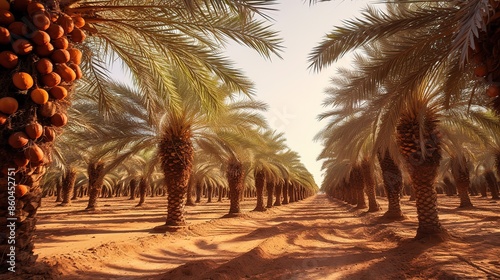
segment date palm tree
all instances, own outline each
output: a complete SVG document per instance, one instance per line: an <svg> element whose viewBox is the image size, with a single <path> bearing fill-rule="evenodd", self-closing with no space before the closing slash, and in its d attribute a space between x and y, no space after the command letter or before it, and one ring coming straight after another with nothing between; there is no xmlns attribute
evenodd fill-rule
<svg viewBox="0 0 500 280"><path fill-rule="evenodd" d="M253 111L265 108L265 104L255 101L230 101L235 96L225 86L214 79L212 86L218 88L217 97L214 93L210 107L192 92L194 90L189 84L186 78L179 73L172 73L172 79L179 93L179 109L169 107L166 101L160 99L150 100L147 104L142 97L141 91L119 83L108 83L109 91L116 99L114 107L124 113L111 117L106 122L98 113L96 106L91 105L97 101L86 98L78 99L75 106L77 110L101 119L90 123L102 123L95 130L99 137L84 130L80 138L85 140L86 145L99 148L99 158L114 157L113 162L122 162L135 154L151 154L154 149L160 157L150 157L147 170L153 170L155 165L160 165L165 175L168 197L167 221L165 226L160 226L156 230L172 229L185 225L184 214L184 206L193 166L195 152L207 142L217 142L222 134L229 138L238 134L246 135L248 130L253 127L262 127L266 125L262 117ZM153 116L147 109L148 105L166 109L155 111ZM198 180L194 178L190 183L194 183ZM203 181L209 178L198 178Z"/></svg>
<svg viewBox="0 0 500 280"><path fill-rule="evenodd" d="M219 196L221 199L221 193L223 190L228 188L226 179L221 169L221 163L216 160L212 157L206 155L203 150L199 149L195 149L195 154L193 168L192 172L190 176L190 180L189 184L192 186L197 186L201 188L205 186L213 190L215 186L218 187ZM192 201L192 197L190 202L189 202L191 194L188 188L187 197L188 195L186 205L195 205ZM207 191L208 201L206 202L211 202L211 198ZM201 195L201 189L197 193L197 201L198 199L198 195Z"/></svg>
<svg viewBox="0 0 500 280"><path fill-rule="evenodd" d="M260 134L266 143L254 151L254 160L253 169L257 199L256 208L252 211L266 211L263 194L264 187L268 181L274 182L279 180L279 178L284 178L289 176L286 166L286 162L291 159L285 159L286 154L285 151L286 147L285 140L283 133L278 133L274 131L267 130ZM286 196L288 189L284 190L284 196Z"/></svg>
<svg viewBox="0 0 500 280"><path fill-rule="evenodd" d="M491 120L487 121L487 118L483 118L486 108L475 105L472 109L467 112L463 107L470 106L463 104L454 106L442 114L440 129L443 135L443 149L447 155L442 165L442 169L447 169L450 171L460 199L460 208L473 206L469 196L469 191L471 188L471 176L477 162L476 158L487 151L491 150L494 144L494 135L491 130L496 126L497 121Z"/></svg>
<svg viewBox="0 0 500 280"><path fill-rule="evenodd" d="M412 182L416 189L419 220L417 238L434 235L441 237L446 235L439 222L436 207L435 192L432 185L436 177L436 169L441 157L441 142L437 128L439 106L448 107L451 101L464 95L476 98L468 89L470 84L473 64L466 64L469 48L475 48L474 32L478 32L481 27L486 26L484 10L488 14L489 8L486 2L478 1L438 3L430 1L415 3L391 3L386 6L387 10L383 12L368 7L363 13L363 18L348 21L344 26L335 28L313 51L310 58L312 68L320 70L333 62L347 52L368 43L381 44L380 53L371 64L363 68L364 75L359 75L346 90L355 90L359 96L366 96L381 84L386 97L378 99L388 106L381 116L386 121L380 125L380 135L391 135L397 124L398 145L405 159ZM381 141L385 137L378 137L375 146ZM434 97L430 98L429 91L434 91ZM480 96L484 104L485 96ZM435 95L439 90L441 97ZM430 106L432 98L435 105ZM443 100L436 103L439 98Z"/></svg>
<svg viewBox="0 0 500 280"><path fill-rule="evenodd" d="M109 109L112 105L106 87L110 74L104 64L108 59L120 58L148 98L158 95L175 103L176 93L167 70L173 65L182 68L199 95L209 96L213 93L207 85L207 73L214 73L234 90L249 91L250 84L239 71L235 69L227 59L219 53L218 47L229 39L251 47L266 57L278 53L280 41L263 21L254 19L256 14L265 15L273 1L200 1L169 0L152 2L148 1L119 1L55 0L39 0L46 12L60 16L61 20L69 24L72 20L69 15L77 16L80 28L69 38L75 42L75 47L83 53L81 68L86 80L84 89L94 93L102 109ZM16 258L20 267L27 267L37 259L33 254L33 238L36 222L36 214L41 198L40 183L51 157L53 135L51 133L28 143L31 152L27 152L32 160L28 166L20 168L15 162L1 161L0 170L16 169L16 183L28 186L28 194L17 199L17 205L24 205L17 215L16 236L18 240ZM2 111L0 158L21 157L20 149L7 146L7 140L13 133L20 132L30 123L36 121L51 127L50 117L36 118L40 106L28 99L25 90L26 85L21 85L19 89L11 90L11 70L2 69L1 78L2 90L0 96L3 102L9 102L9 109ZM43 53L19 54L18 71L36 74L35 64ZM25 7L13 2L11 8L17 20L30 17ZM54 100L60 119L64 117L69 102ZM0 251L5 252L11 249L4 238L0 245ZM3 188L8 178L2 171L0 182ZM8 267L2 253L1 264L2 271ZM72 95L71 76L65 84ZM36 86L48 88L49 84L43 84L39 78ZM1 201L7 201L7 191L0 194ZM0 216L8 216L2 204ZM0 233L9 234L4 226ZM14 103L14 98L19 105L17 109ZM87 34L87 39L80 43ZM66 33L73 32L67 28Z"/></svg>
<svg viewBox="0 0 500 280"><path fill-rule="evenodd" d="M366 192L369 202L369 212L377 212L380 208L376 199L373 175L374 169L374 154L389 147L394 151L395 145L390 145L390 138L383 142L383 146L375 147L375 139L381 108L375 108L372 103L374 98L379 96L378 88L371 89L371 97L363 94L353 88L352 80L356 79L358 75L365 75L359 70L370 64L370 60L361 55L356 55L353 65L358 69L351 70L339 67L337 76L331 79L332 86L326 90L327 97L323 100L323 105L332 108L318 116L319 120L329 119L328 125L316 136L316 140L322 140L324 148L318 159L336 158L336 160L349 162L350 170L333 168L329 170L337 170L345 172L340 178L346 179L350 186L356 188L358 208L367 208L363 192ZM366 47L365 52L372 56L376 56L377 49Z"/></svg>
<svg viewBox="0 0 500 280"><path fill-rule="evenodd" d="M228 104L227 110L216 121L219 125L213 127L213 136L210 138L200 139L198 143L205 152L217 158L222 164L222 169L225 173L228 184L230 199L230 208L227 217L232 217L241 213L240 206L240 196L244 188L244 182L250 171L253 164L254 150L265 144L258 130L267 128L267 124L263 116L258 112L266 109L267 105L261 102L250 100L244 100ZM231 123L231 126L224 126L223 123Z"/></svg>
<svg viewBox="0 0 500 280"><path fill-rule="evenodd" d="M168 191L169 202L167 220L165 226L170 228L181 227L185 225L183 210L185 203L189 178L191 174L195 148L193 141L196 141L196 147L206 148L207 141L218 142L224 137L229 138L235 133L240 133L246 130L250 125L264 125L264 121L257 116L252 110L262 109L265 105L261 102L249 101L229 102L230 98L234 98L234 94L224 85L220 86L217 80L213 80L213 86L218 88L217 97L212 99L218 102L212 103L211 107L207 108L198 100L194 99L190 93L194 88L188 86L186 82L182 77L178 77L178 88L184 91L182 109L178 111L173 110L166 113L161 130L161 139L159 147L159 153ZM225 170L232 202L232 207L239 203L239 192L242 188L244 179L243 164L238 156L232 152L232 157L226 158L228 164ZM226 142L219 145L226 151L230 151ZM161 226L157 230L164 230Z"/></svg>

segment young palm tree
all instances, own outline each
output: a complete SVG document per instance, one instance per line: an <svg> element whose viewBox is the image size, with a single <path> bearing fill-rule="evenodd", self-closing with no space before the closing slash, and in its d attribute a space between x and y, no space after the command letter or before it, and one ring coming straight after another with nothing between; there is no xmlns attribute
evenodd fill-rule
<svg viewBox="0 0 500 280"><path fill-rule="evenodd" d="M408 107L407 112L402 114L400 121L397 127L398 143L402 154L407 166L415 191L419 224L416 239L431 235L446 235L446 231L441 225L438 215L437 206L437 195L434 184L441 158L441 141L437 127L438 117L435 110L430 109L426 100L412 102Z"/></svg>

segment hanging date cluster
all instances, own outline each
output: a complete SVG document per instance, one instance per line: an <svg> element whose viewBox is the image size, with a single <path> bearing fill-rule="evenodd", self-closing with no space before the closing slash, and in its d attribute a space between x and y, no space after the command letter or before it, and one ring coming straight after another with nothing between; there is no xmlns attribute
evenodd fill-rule
<svg viewBox="0 0 500 280"><path fill-rule="evenodd" d="M82 58L82 54L78 47L85 39L86 35L82 29L85 25L85 20L79 15L69 15L59 11L50 10L40 2L29 0L16 0L12 1L0 0L0 145L7 148L1 153L7 153L0 155L10 160L3 162L2 170L14 166L19 169L44 165L50 161L47 150L51 147L59 128L67 123L66 109L73 82L82 76L80 65Z"/></svg>

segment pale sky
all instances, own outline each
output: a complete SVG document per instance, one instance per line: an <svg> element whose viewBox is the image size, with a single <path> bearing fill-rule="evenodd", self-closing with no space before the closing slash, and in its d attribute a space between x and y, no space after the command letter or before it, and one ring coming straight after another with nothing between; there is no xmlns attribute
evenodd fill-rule
<svg viewBox="0 0 500 280"><path fill-rule="evenodd" d="M276 7L280 10L271 14L275 21L274 30L279 30L284 41L285 50L282 55L283 61L274 56L271 61L265 59L250 49L233 44L229 46L226 53L246 74L255 84L256 99L266 102L270 108L266 115L272 128L285 133L289 147L300 154L302 162L313 175L318 185L322 183L321 172L321 163L315 161L322 148L320 143L313 142L313 138L321 129L326 122L317 122L316 116L327 109L320 106L324 98L324 89L329 86L329 78L335 74L336 66L349 64L348 59L344 59L319 73L307 69L308 64L307 59L312 50L335 25L341 25L343 20L359 15L360 10L373 1L359 0L349 0L324 2L309 6L308 0L281 0Z"/></svg>

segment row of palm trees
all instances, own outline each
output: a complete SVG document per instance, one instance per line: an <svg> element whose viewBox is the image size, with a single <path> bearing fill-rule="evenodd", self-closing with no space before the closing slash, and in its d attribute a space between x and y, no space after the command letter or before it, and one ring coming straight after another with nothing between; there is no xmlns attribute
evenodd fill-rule
<svg viewBox="0 0 500 280"><path fill-rule="evenodd" d="M213 121L217 121L219 113L225 111L226 100L221 97L221 86L229 92L241 92L248 95L252 94L252 83L222 53L221 49L229 39L250 47L266 58L275 55L279 57L282 47L280 38L271 28L267 14L276 2L265 0L238 1L224 0L199 1L195 0L169 0L149 1L145 0L103 1L77 0L32 0L43 5L46 14L54 18L60 15L78 16L86 22L80 29L88 36L84 43L74 43L71 47L80 49L83 54L82 68L83 76L78 85L68 82L61 84L68 89L69 98L82 103L79 112L93 123L91 110L98 108L102 116L109 119L124 117L124 111L130 118L125 121L140 121L133 115L135 109L124 102L115 102L121 97L110 84L112 75L108 69L109 62L120 59L140 95L127 96L141 101L145 127L138 127L136 132L151 133L153 127L162 147L161 160L162 172L169 175L169 210L168 224L183 224L181 203L192 168L196 147L193 139L195 131L189 124L199 116L185 113L187 103L181 101L184 91L176 87L181 84L189 91L205 113L212 112ZM15 183L26 185L28 192L15 198L16 209L15 213L16 261L17 267L28 267L37 259L33 254L37 210L41 202L42 190L40 185L50 163L56 156L67 159L65 181L71 182L74 177L69 158L73 156L70 152L77 142L83 143L93 135L98 135L100 127L83 121L80 126L73 129L89 136L66 143L71 149L53 149L61 138L61 129L56 127L56 142L45 140L33 140L26 145L40 144L45 158L33 164L16 168ZM23 130L40 107L35 102L20 102L16 114L6 116L5 125L0 126L0 156L6 160L0 161L0 206L0 217L7 217L8 185L8 168L17 167L10 159L18 152L7 144L8 137L19 130ZM113 163L91 159L88 163L89 194L96 197L106 179L104 174L113 168ZM230 150L221 142L214 142L222 148L227 148L226 155L230 157L233 169L228 168L227 174L238 175L238 163L246 163L244 156L248 154L244 145ZM19 65L32 69L39 58L35 52L19 56ZM0 243L2 273L7 270L6 253L11 247L6 238L1 238ZM130 142L149 160L155 157L145 142ZM23 99L23 93L11 92L9 87L2 86L0 97L13 96ZM10 83L12 71L2 68L0 77L2 85ZM10 3L14 13L19 14L23 4L30 1L16 1ZM69 103L56 101L58 114L65 114ZM125 132L118 131L108 140L118 140L126 137ZM159 111L166 112L160 126L154 127ZM0 230L0 235L4 237L11 235L8 227L3 226ZM116 156L125 159L128 146L124 146ZM112 153L112 144L107 144L102 147ZM223 126L216 133L223 134L228 129ZM89 210L96 206L93 198L89 203ZM229 187L237 192L239 188L237 184ZM58 151L66 154L57 155Z"/></svg>
<svg viewBox="0 0 500 280"><path fill-rule="evenodd" d="M399 204L399 195L404 181L411 183L414 189L419 223L416 238L433 237L446 238L448 234L440 222L437 209L437 196L435 187L438 179L451 176L457 188L461 207L472 206L468 194L472 172L490 174L493 169L500 175L497 160L500 149L499 135L500 122L496 114L498 97L486 95L487 89L497 85L496 69L490 67L486 74L478 72L477 54L488 54L486 41L497 40L490 37L498 22L498 5L493 1L406 1L386 3L384 11L369 7L364 10L361 17L347 21L344 26L334 28L312 52L310 58L312 68L319 71L349 52L354 51L353 69L338 69L323 104L330 109L318 117L330 121L316 137L325 145L319 159L324 160L325 179L321 188L339 197L352 196L347 190L357 191L357 207L364 207L363 188L370 198L370 211L377 211L376 201L372 201L371 173L375 168L377 160L390 206L385 216L397 219L403 218ZM493 198L498 198L496 179L489 178ZM497 57L490 53L487 61L498 64Z"/></svg>
<svg viewBox="0 0 500 280"><path fill-rule="evenodd" d="M272 187L280 190L284 183L298 189L303 188L310 196L316 188L313 178L300 161L299 155L288 148L282 134L271 130L260 112L266 109L266 105L240 94L230 93L225 85L214 79L214 86L220 86L217 95L218 109L208 108L202 104L179 71L172 81L179 92L180 109L176 112L169 108L166 100L156 99L157 104L146 103L141 92L133 87L119 83L109 83L108 89L114 96L112 107L116 110L108 119L99 113L97 103L84 93L74 98L74 106L70 109L70 124L58 144L54 165L44 184L45 188L55 187L62 173L73 172L78 165L82 174L88 165L87 173L89 200L88 210L95 210L96 200L103 185L110 189L130 181L134 186L137 178L142 177L145 184L161 188L166 185L168 197L167 226L184 226L183 208L194 186L206 185L228 187L231 199L229 214L240 214L239 199L244 188L256 189L262 199L261 177ZM61 180L63 198L75 185L75 181L67 181ZM146 112L148 104L158 108L153 117ZM103 178L93 193L93 178ZM101 171L96 170L98 164L102 164ZM266 210L258 204L256 210ZM101 182L109 177L107 183Z"/></svg>

